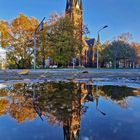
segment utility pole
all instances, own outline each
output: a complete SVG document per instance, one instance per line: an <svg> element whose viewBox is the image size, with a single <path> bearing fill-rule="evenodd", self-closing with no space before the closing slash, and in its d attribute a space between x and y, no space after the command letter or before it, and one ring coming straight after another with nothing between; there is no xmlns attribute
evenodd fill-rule
<svg viewBox="0 0 140 140"><path fill-rule="evenodd" d="M34 32L34 71L36 68L36 34L39 27L40 27L40 31L44 30L43 29L43 23L45 19L45 16L43 19L37 27L35 31Z"/></svg>
<svg viewBox="0 0 140 140"><path fill-rule="evenodd" d="M2 32L0 32L0 47L2 47Z"/></svg>

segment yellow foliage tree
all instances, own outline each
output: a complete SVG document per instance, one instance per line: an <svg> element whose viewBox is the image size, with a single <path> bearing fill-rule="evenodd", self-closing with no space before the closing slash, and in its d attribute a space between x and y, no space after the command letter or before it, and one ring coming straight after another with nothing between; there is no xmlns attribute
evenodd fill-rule
<svg viewBox="0 0 140 140"><path fill-rule="evenodd" d="M31 66L32 57L33 49L33 34L35 30L39 23L38 20L33 17L30 18L23 14L20 14L19 16L12 21L11 28L10 26L12 38L10 42L12 47L8 54L9 61L8 62L9 64L16 65L17 68L26 68L30 66Z"/></svg>
<svg viewBox="0 0 140 140"><path fill-rule="evenodd" d="M11 38L10 31L10 27L8 22L1 20L0 23L0 46L5 47L9 45L10 45L9 39Z"/></svg>
<svg viewBox="0 0 140 140"><path fill-rule="evenodd" d="M5 115L8 111L9 105L9 101L6 99L1 99L0 102L0 116Z"/></svg>

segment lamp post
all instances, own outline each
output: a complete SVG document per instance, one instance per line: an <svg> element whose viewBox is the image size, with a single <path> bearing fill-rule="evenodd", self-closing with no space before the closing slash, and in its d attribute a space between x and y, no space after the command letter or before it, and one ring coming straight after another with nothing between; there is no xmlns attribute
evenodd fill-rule
<svg viewBox="0 0 140 140"><path fill-rule="evenodd" d="M76 59L74 58L72 59L73 67L73 71L75 68Z"/></svg>
<svg viewBox="0 0 140 140"><path fill-rule="evenodd" d="M2 47L2 32L0 32L0 47Z"/></svg>
<svg viewBox="0 0 140 140"><path fill-rule="evenodd" d="M108 27L108 25L105 25L105 26L101 28L98 32L97 43L97 70L99 67L99 54L98 47L100 43L100 32L104 29Z"/></svg>
<svg viewBox="0 0 140 140"><path fill-rule="evenodd" d="M36 69L36 33L39 27L40 27L40 31L43 30L43 21L45 20L45 16L42 21L40 23L35 30L34 35L34 69Z"/></svg>

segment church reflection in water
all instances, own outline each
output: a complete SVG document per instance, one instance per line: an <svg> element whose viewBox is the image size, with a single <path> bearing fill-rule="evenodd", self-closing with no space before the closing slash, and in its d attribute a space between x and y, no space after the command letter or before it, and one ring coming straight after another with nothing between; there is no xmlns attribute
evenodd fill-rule
<svg viewBox="0 0 140 140"><path fill-rule="evenodd" d="M96 102L96 109L102 115L106 115L106 113L99 109L99 101L100 97L111 100L115 103L124 108L127 108L128 104L127 103L127 96L135 96L140 94L140 91L135 92L133 88L105 86L106 87L88 85L83 83L65 83L61 82L59 83L54 83L32 84L26 84L22 83L10 86L4 89L0 89L0 116L6 115L8 112L12 118L16 119L18 123L22 123L28 120L33 120L39 116L41 120L45 120L48 124L53 125L59 125L63 127L64 136L64 140L76 140L80 139L80 126L83 115L87 112L88 108L85 104L87 102Z"/></svg>

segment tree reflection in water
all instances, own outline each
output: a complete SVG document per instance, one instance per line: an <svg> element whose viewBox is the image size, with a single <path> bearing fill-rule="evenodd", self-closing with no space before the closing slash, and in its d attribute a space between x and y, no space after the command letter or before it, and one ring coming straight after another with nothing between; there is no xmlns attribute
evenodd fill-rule
<svg viewBox="0 0 140 140"><path fill-rule="evenodd" d="M27 120L34 120L38 115L42 121L48 120L46 121L52 125L59 125L63 127L64 139L67 140L79 139L80 135L80 127L81 119L82 115L86 112L88 108L84 105L87 102L92 102L96 101L96 108L102 115L106 115L106 113L99 109L99 98L102 97L109 99L116 103L122 107L127 108L127 97L132 96L136 96L140 92L133 92L133 88L118 87L108 86L102 87L76 83L67 83L62 82L58 83L53 83L33 84L29 83L29 84L22 83L11 86L5 89L0 89L0 116L4 115L9 113L12 118L16 119L18 123L22 123Z"/></svg>

